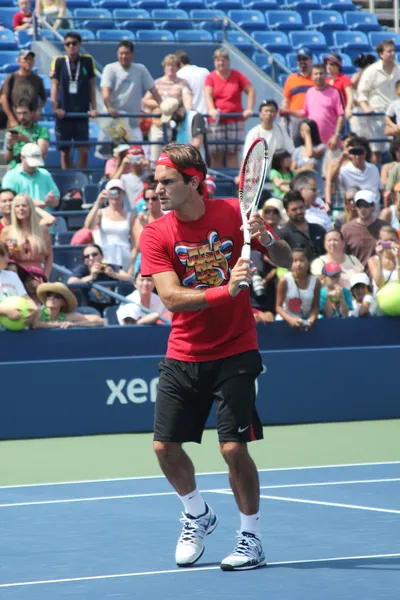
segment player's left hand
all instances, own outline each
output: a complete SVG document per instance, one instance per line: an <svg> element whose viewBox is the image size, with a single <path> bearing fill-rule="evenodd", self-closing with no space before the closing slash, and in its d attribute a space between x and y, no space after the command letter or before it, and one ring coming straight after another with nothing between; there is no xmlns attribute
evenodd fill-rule
<svg viewBox="0 0 400 600"><path fill-rule="evenodd" d="M262 245L268 246L273 238L273 235L269 231L264 221L258 213L254 213L249 220L248 227L251 233L251 239L257 239ZM243 231L243 226L241 228Z"/></svg>

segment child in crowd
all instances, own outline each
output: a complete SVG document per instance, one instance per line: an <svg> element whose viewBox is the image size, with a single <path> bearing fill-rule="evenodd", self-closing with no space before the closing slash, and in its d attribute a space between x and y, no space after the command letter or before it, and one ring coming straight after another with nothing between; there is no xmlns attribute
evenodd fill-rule
<svg viewBox="0 0 400 600"><path fill-rule="evenodd" d="M318 278L310 273L310 261L305 248L296 248L292 251L293 261L291 271L285 275L279 280L277 290L276 312L277 314L276 320L284 320L289 323L292 327L299 328L306 330L312 326L319 317L319 304L321 284Z"/></svg>
<svg viewBox="0 0 400 600"><path fill-rule="evenodd" d="M348 317L350 312L353 308L351 293L348 289L342 287L340 281L342 270L339 264L331 261L325 264L322 269L322 278L323 286L320 295L320 313L325 317L332 317L337 318L344 317Z"/></svg>
<svg viewBox="0 0 400 600"><path fill-rule="evenodd" d="M351 291L353 298L353 310L350 316L359 317L377 316L378 312L378 305L376 300L371 293L372 289L370 279L366 273L354 273L350 280Z"/></svg>
<svg viewBox="0 0 400 600"><path fill-rule="evenodd" d="M296 173L291 170L292 157L290 153L286 151L282 151L274 154L271 165L271 170L268 177L273 184L273 196L277 198L282 199L285 194L290 191L290 183Z"/></svg>
<svg viewBox="0 0 400 600"><path fill-rule="evenodd" d="M19 12L16 13L13 18L13 28L15 32L25 30L27 30L29 34L32 34L32 29L33 17L32 8L30 0L19 0L18 2Z"/></svg>

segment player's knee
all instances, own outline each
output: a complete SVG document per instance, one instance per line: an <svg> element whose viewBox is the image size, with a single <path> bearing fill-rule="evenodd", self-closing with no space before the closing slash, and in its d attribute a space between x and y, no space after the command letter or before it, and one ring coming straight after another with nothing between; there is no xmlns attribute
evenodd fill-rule
<svg viewBox="0 0 400 600"><path fill-rule="evenodd" d="M153 441L153 447L154 451L157 457L160 462L174 462L178 457L180 453L181 449L181 445L173 442Z"/></svg>
<svg viewBox="0 0 400 600"><path fill-rule="evenodd" d="M248 454L247 446L245 443L233 442L220 442L220 448L221 454L228 465L233 465L237 462L244 456Z"/></svg>

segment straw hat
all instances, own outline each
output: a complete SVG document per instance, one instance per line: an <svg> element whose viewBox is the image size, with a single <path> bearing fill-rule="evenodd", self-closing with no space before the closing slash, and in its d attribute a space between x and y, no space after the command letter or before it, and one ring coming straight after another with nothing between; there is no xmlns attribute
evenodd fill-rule
<svg viewBox="0 0 400 600"><path fill-rule="evenodd" d="M73 312L78 306L78 302L74 294L70 291L66 285L60 282L54 283L44 283L39 285L37 289L37 296L41 303L45 305L46 297L46 293L51 292L56 293L64 297L67 307L67 312Z"/></svg>

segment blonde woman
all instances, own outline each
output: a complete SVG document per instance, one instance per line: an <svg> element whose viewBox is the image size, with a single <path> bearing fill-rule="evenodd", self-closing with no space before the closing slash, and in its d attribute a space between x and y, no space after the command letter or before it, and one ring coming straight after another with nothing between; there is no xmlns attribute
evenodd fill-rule
<svg viewBox="0 0 400 600"><path fill-rule="evenodd" d="M71 23L69 19L70 14L66 7L66 0L37 0L35 6L37 15L44 17L50 25L52 25L54 29L68 29L71 27Z"/></svg>
<svg viewBox="0 0 400 600"><path fill-rule="evenodd" d="M12 202L11 211L11 225L4 228L1 234L1 239L7 243L9 250L9 258L22 266L35 266L43 269L46 278L49 278L53 264L53 254L50 235L46 225L38 223L35 207L31 198L28 194L23 193L15 196Z"/></svg>
<svg viewBox="0 0 400 600"><path fill-rule="evenodd" d="M178 101L177 108L172 116L173 120L179 122L183 120L185 115L185 110L192 110L192 93L188 83L183 79L177 77L177 73L180 67L179 59L173 54L169 54L163 59L162 64L164 71L164 76L155 80L155 87L163 101L160 107L149 90L143 98L143 104L145 108L151 112L159 113L164 107L162 106L165 100L174 99ZM154 142L158 141L162 141L164 136L161 119L153 119L153 123L150 129L149 136L149 140ZM151 159L154 163L157 161L162 149L162 145L151 145ZM164 110L168 111L168 105L166 105Z"/></svg>

